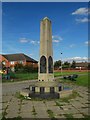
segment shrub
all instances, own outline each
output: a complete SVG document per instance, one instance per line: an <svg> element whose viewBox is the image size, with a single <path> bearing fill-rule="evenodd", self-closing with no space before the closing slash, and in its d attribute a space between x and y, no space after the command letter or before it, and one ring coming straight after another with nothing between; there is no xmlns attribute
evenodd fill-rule
<svg viewBox="0 0 90 120"><path fill-rule="evenodd" d="M15 67L15 72L22 73L22 72L27 73L34 73L38 71L38 67L33 67L33 65L27 65L23 66L22 64L16 64Z"/></svg>

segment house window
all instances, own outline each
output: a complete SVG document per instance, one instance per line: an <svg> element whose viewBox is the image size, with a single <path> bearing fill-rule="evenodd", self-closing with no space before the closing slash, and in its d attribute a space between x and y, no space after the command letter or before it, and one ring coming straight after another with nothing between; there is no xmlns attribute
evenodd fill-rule
<svg viewBox="0 0 90 120"><path fill-rule="evenodd" d="M5 61L2 62L4 66L6 63Z"/></svg>
<svg viewBox="0 0 90 120"><path fill-rule="evenodd" d="M11 61L10 64L13 65L14 65L14 61Z"/></svg>

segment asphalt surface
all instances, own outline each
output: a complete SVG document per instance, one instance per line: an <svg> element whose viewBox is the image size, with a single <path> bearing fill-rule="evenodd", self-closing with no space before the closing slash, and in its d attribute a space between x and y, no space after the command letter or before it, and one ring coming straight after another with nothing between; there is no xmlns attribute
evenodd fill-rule
<svg viewBox="0 0 90 120"><path fill-rule="evenodd" d="M24 88L26 88L30 86L28 85L33 85L35 81L36 82L38 80L31 80L29 81L23 81L19 82L7 83L3 83L2 86L2 94L6 94L11 93L13 94L23 89Z"/></svg>

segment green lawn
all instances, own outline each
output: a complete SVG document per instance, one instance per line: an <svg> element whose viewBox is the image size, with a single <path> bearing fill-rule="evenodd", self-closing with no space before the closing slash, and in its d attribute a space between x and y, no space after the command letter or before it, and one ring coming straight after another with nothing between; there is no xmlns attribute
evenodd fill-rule
<svg viewBox="0 0 90 120"><path fill-rule="evenodd" d="M54 72L54 76L56 77L61 76L74 74L88 74L88 72L82 72L74 71L76 72L71 71L65 72L63 71L61 75L61 72Z"/></svg>
<svg viewBox="0 0 90 120"><path fill-rule="evenodd" d="M75 84L81 86L89 86L90 82L89 81L89 75L87 74L83 75L79 75L78 78L75 78L76 81L73 81L65 79L61 78L63 79L60 79L61 82L66 83L70 83Z"/></svg>
<svg viewBox="0 0 90 120"><path fill-rule="evenodd" d="M79 75L77 79L76 78L76 82L73 82L69 80L59 79L63 82L70 82L74 83L78 85L88 86L89 82L88 84L88 72L63 72L62 75L65 76L65 75L78 74ZM29 80L37 79L38 77L38 73L15 73L14 76L14 78L15 76L14 81L18 81ZM61 76L61 72L54 72L54 76L57 77ZM9 82L6 80L1 80L4 82ZM82 75L79 74L84 74ZM10 80L10 82L11 82L11 81Z"/></svg>
<svg viewBox="0 0 90 120"><path fill-rule="evenodd" d="M17 73L19 74L15 74L15 78L19 80L21 79L22 80L28 80L37 79L38 78L38 74L36 73Z"/></svg>
<svg viewBox="0 0 90 120"><path fill-rule="evenodd" d="M76 84L78 85L87 86L90 84L89 81L89 76L87 75L83 75L79 76L76 80Z"/></svg>
<svg viewBox="0 0 90 120"><path fill-rule="evenodd" d="M20 81L31 80L35 79L34 80L38 78L38 73L16 73L11 77L15 77L10 79L12 80L6 80L4 79L3 78L2 82L11 82L13 80L16 81Z"/></svg>

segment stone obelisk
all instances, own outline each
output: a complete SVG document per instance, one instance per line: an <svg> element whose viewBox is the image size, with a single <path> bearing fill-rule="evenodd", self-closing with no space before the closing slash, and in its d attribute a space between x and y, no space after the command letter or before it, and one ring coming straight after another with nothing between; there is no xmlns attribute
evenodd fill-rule
<svg viewBox="0 0 90 120"><path fill-rule="evenodd" d="M53 56L52 41L52 33L51 22L48 17L45 17L42 21L41 19L40 28L40 55L39 64L38 77L38 81L52 81L54 80L53 69Z"/></svg>
<svg viewBox="0 0 90 120"><path fill-rule="evenodd" d="M49 98L58 98L62 97L67 94L67 92L63 94L63 86L57 81L55 81L53 71L53 57L52 40L52 35L51 20L50 22L49 18L46 17L41 21L40 26L40 57L38 65L39 65L38 68L39 69L38 72L38 81L32 83L29 87L29 93L28 91L21 91L21 93L20 94L24 96L35 97L33 98L37 97L36 98L38 97L46 99ZM26 88L24 89L26 90Z"/></svg>

